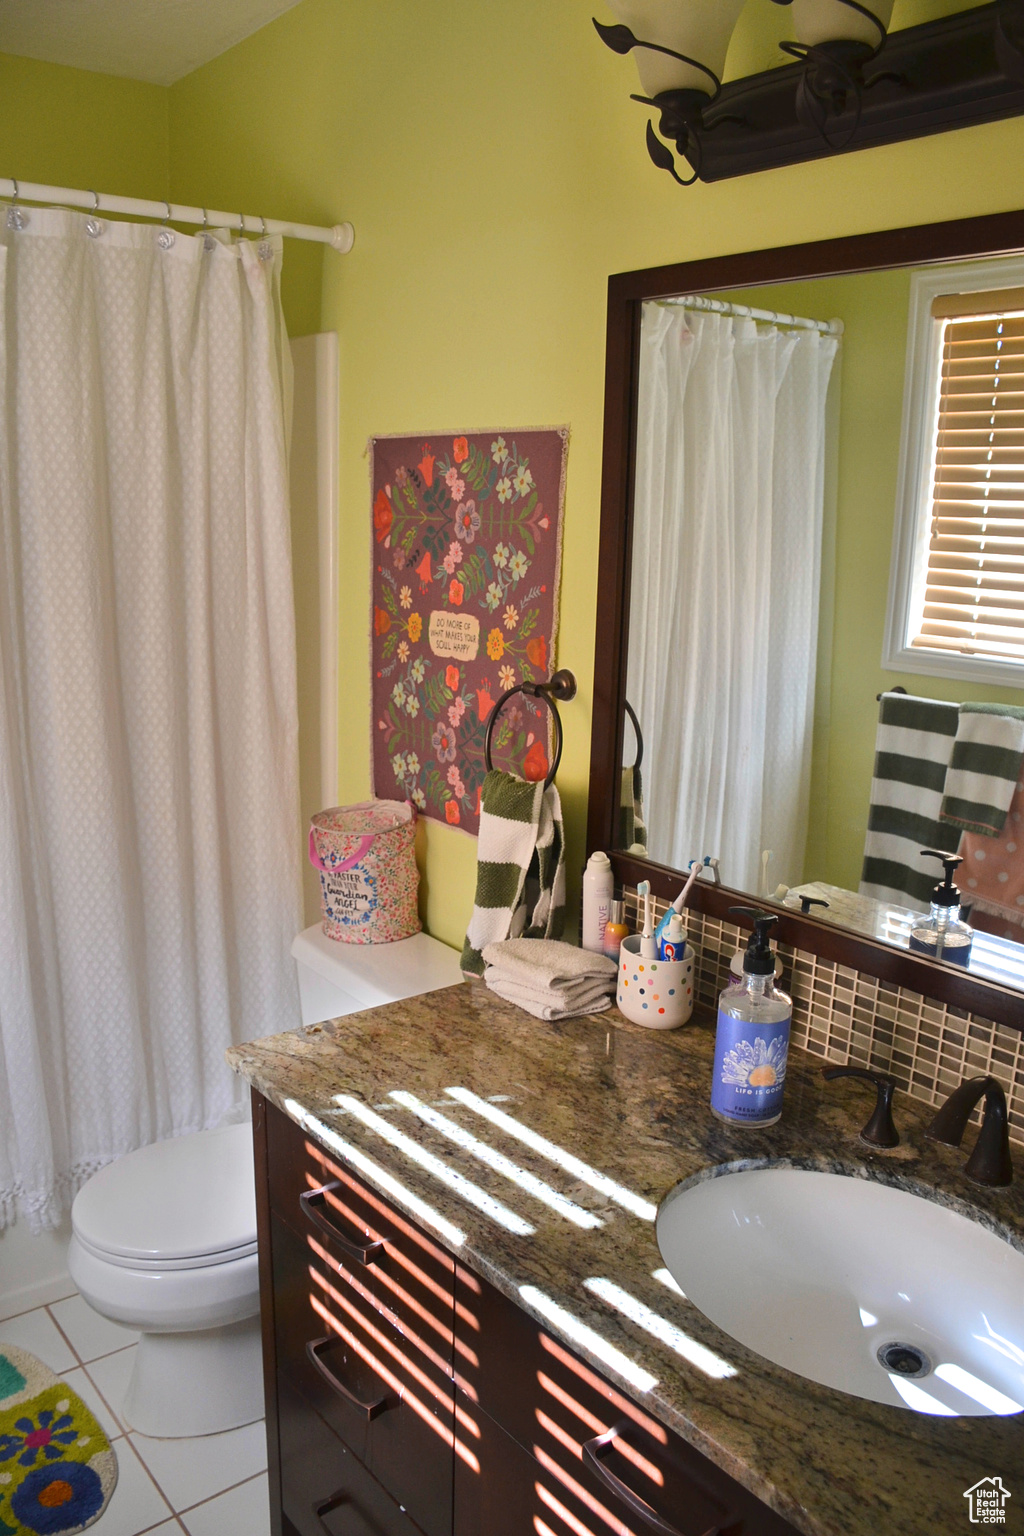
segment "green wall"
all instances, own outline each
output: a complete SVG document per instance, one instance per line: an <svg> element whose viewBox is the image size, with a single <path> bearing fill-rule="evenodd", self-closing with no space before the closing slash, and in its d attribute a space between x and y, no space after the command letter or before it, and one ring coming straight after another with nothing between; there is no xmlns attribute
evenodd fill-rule
<svg viewBox="0 0 1024 1536"><path fill-rule="evenodd" d="M0 54L0 175L72 188L92 188L120 195L161 199L166 197L169 171L168 118L169 94L166 88Z"/></svg>
<svg viewBox="0 0 1024 1536"><path fill-rule="evenodd" d="M606 285L611 272L734 251L1024 206L1024 119L1001 123L683 191L650 164L643 145L644 111L629 100L633 66L602 48L593 33L589 0L553 6L534 0L459 0L427 10L410 0L306 0L296 8L169 91L172 195L327 222L352 219L357 241L351 256L322 253L322 304L318 321L313 262L291 243L289 312L301 324L336 328L341 336L342 682L341 797L352 801L367 793L368 674L366 606L370 551L366 439L375 434L571 422L559 663L573 667L581 684L577 700L563 710L567 742L559 781L568 818L570 887L576 889L583 851L594 652ZM453 944L461 939L473 897L475 842L457 831L428 823L424 837L425 911L429 929Z"/></svg>
<svg viewBox="0 0 1024 1536"><path fill-rule="evenodd" d="M643 145L644 111L629 101L631 65L602 49L591 29L591 4L458 0L427 13L411 0L307 0L171 90L0 55L0 158L15 176L142 196L169 197L324 223L351 218L358 236L350 257L289 241L284 287L290 330L338 329L342 353L341 469L343 584L341 797L355 800L367 791L368 678L366 604L370 548L365 445L372 433L571 422L559 660L578 672L581 694L564 713L567 743L560 780L568 819L571 889L582 858L593 676L606 284L610 272L744 249L1024 206L1024 123L1021 119L683 192L649 164ZM854 679L854 661L878 646L865 647L866 606L853 585L847 614L837 591L832 703L845 692L865 717L831 738L836 767L828 788L829 843L852 848L855 833L839 824L864 774L864 722L870 731L875 684ZM430 929L453 943L461 938L472 897L476 843L456 830L424 828L425 913ZM750 6L729 58L733 73L770 62L787 13L759 2ZM876 557L854 529L840 563L864 583L875 576ZM910 21L936 0L899 0L894 21Z"/></svg>

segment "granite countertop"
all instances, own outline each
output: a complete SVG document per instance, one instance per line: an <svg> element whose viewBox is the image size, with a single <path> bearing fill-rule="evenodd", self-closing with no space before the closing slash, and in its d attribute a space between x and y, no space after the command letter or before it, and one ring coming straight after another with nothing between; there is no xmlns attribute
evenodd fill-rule
<svg viewBox="0 0 1024 1536"><path fill-rule="evenodd" d="M1024 1170L1007 1190L983 1190L963 1177L964 1153L925 1140L930 1110L898 1093L894 1109L903 1144L891 1153L872 1153L857 1137L872 1105L871 1090L854 1079L823 1084L820 1059L791 1047L783 1119L762 1131L719 1123L708 1108L714 1036L706 1023L663 1034L630 1025L617 1011L546 1025L475 984L466 984L234 1048L228 1062L260 1092L314 1134L324 1126L357 1150L359 1172L373 1184L364 1157L391 1176L380 1191L394 1200L393 1179L452 1225L438 1235L457 1257L530 1313L656 1416L810 1536L950 1536L968 1529L964 1491L985 1476L1002 1475L1015 1495L1007 1529L1019 1529L1024 1499L1024 1420L1021 1416L940 1418L868 1401L810 1382L747 1350L653 1276L663 1264L655 1239L653 1209L677 1183L721 1169L773 1163L866 1176L936 1198L999 1230L1024 1252ZM603 1226L584 1231L429 1124L397 1092L435 1110L602 1220ZM583 1286L588 1276L607 1279L736 1368L729 1379L712 1379ZM467 1090L615 1182L619 1198L601 1192L520 1139L515 1140L445 1092L453 1086ZM472 1204L408 1152L414 1142L520 1217L518 1234ZM657 1380L648 1390L612 1363L604 1343ZM589 1343L546 1308L545 1297L599 1337Z"/></svg>

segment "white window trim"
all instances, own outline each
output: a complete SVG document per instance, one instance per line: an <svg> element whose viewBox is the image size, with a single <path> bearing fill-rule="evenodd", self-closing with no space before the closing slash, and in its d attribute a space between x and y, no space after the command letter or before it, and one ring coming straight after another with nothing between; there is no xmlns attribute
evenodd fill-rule
<svg viewBox="0 0 1024 1536"><path fill-rule="evenodd" d="M930 652L908 644L910 620L920 602L920 590L926 576L929 533L928 513L932 498L942 322L931 317L932 301L941 294L1002 289L1024 285L1024 257L1015 257L915 270L911 277L900 453L890 579L882 661L883 670L999 685L1019 689L1024 683L1024 663Z"/></svg>

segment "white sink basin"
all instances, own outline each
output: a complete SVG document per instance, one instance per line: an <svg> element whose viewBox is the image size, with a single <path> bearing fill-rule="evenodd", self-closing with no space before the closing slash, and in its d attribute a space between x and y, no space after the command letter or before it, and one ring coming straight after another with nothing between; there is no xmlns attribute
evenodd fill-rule
<svg viewBox="0 0 1024 1536"><path fill-rule="evenodd" d="M818 1383L882 1403L948 1416L1010 1414L1024 1409L1024 1255L982 1226L931 1201L863 1179L772 1166L728 1174L675 1188L662 1203L657 1220L657 1242L669 1271L688 1299L725 1332L767 1359Z"/></svg>

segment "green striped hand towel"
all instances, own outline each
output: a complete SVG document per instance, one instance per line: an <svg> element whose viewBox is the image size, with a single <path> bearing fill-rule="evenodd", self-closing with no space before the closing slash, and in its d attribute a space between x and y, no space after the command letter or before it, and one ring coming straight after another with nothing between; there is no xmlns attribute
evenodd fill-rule
<svg viewBox="0 0 1024 1536"><path fill-rule="evenodd" d="M620 836L619 847L629 850L647 847L647 830L643 803L641 770L633 764L622 768L621 774L620 811Z"/></svg>
<svg viewBox="0 0 1024 1536"><path fill-rule="evenodd" d="M541 782L529 783L496 769L486 775L482 789L478 849L477 890L460 966L465 974L483 977L485 966L482 952L486 945L513 937L560 938L564 921L565 885L563 824L558 790L552 785L545 789Z"/></svg>
<svg viewBox="0 0 1024 1536"><path fill-rule="evenodd" d="M881 699L860 894L879 900L927 910L937 877L930 863L921 859L921 849L932 848L955 852L960 839L960 829L940 820L948 766L951 760L960 710L957 704L886 692Z"/></svg>
<svg viewBox="0 0 1024 1536"><path fill-rule="evenodd" d="M994 837L1002 830L1019 780L1024 752L1024 709L994 704L966 703L960 706L958 725L940 811L940 821L962 830Z"/></svg>

